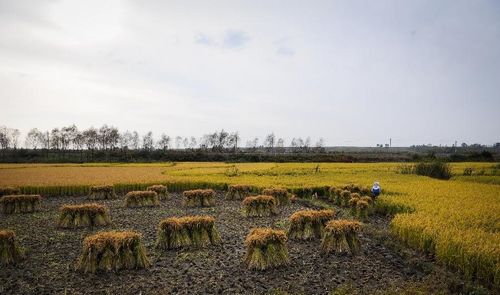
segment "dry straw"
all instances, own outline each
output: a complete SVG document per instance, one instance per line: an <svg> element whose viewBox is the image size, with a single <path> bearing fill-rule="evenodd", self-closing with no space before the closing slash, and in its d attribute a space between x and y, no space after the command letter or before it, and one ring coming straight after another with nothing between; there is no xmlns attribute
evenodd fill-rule
<svg viewBox="0 0 500 295"><path fill-rule="evenodd" d="M228 189L228 193L226 195L226 199L231 200L242 200L245 198L249 196L252 190L252 186L244 185L230 185Z"/></svg>
<svg viewBox="0 0 500 295"><path fill-rule="evenodd" d="M344 207L348 207L349 206L349 202L351 198L351 192L347 190L343 190L340 194L340 206Z"/></svg>
<svg viewBox="0 0 500 295"><path fill-rule="evenodd" d="M95 203L88 203L90 204L68 205L64 205L59 208L60 214L58 223L58 227L65 228L92 227L111 225L111 221L109 215L109 210L103 205Z"/></svg>
<svg viewBox="0 0 500 295"><path fill-rule="evenodd" d="M118 231L111 231L109 232L102 232L85 238L83 242L83 251L77 263L77 269L84 272L96 273L98 271L116 271L122 269L136 269L148 267L150 263L147 257L146 250L141 240L141 234L130 231L116 232Z"/></svg>
<svg viewBox="0 0 500 295"><path fill-rule="evenodd" d="M334 216L334 210L301 210L293 213L289 219L290 221L290 227L288 233L288 237L291 239L307 240L312 239L321 239L324 234L324 228L327 221L331 220Z"/></svg>
<svg viewBox="0 0 500 295"><path fill-rule="evenodd" d="M131 191L131 192L126 193L124 203L125 201L125 206L129 208L140 207L144 207L159 206L160 204L157 193L153 191Z"/></svg>
<svg viewBox="0 0 500 295"><path fill-rule="evenodd" d="M246 254L244 259L249 269L263 270L286 264L289 262L288 251L286 244L287 237L285 231L281 230L274 230L270 228L255 228L250 231L245 240L246 250Z"/></svg>
<svg viewBox="0 0 500 295"><path fill-rule="evenodd" d="M0 265L3 266L16 264L24 259L24 252L18 244L16 236L14 232L10 230L0 230Z"/></svg>
<svg viewBox="0 0 500 295"><path fill-rule="evenodd" d="M215 191L212 189L199 189L195 190L183 191L184 201L184 205L190 207L207 207L214 206L215 204Z"/></svg>
<svg viewBox="0 0 500 295"><path fill-rule="evenodd" d="M221 239L218 231L215 226L215 219L210 216L187 216L183 217L171 217L163 220L159 223L157 235L157 240L156 244L157 248L164 250L173 249L183 247L205 247L209 245L216 245L220 243Z"/></svg>
<svg viewBox="0 0 500 295"><path fill-rule="evenodd" d="M16 187L0 187L0 197L8 195L15 195L20 194L20 189Z"/></svg>
<svg viewBox="0 0 500 295"><path fill-rule="evenodd" d="M326 224L325 229L325 234L321 244L321 248L323 253L329 253L334 252L339 254L342 253L348 253L355 254L360 251L360 246L358 238L358 233L361 227L361 223L356 221L340 220L331 220Z"/></svg>
<svg viewBox="0 0 500 295"><path fill-rule="evenodd" d="M41 195L10 195L8 196L3 196L0 200L0 207L2 212L6 214L21 213L29 213L34 212L40 209L41 203Z"/></svg>
<svg viewBox="0 0 500 295"><path fill-rule="evenodd" d="M277 214L277 202L275 198L271 196L263 195L253 196L247 197L242 201L243 211L243 215L247 217L254 217L271 216Z"/></svg>
<svg viewBox="0 0 500 295"><path fill-rule="evenodd" d="M100 199L115 199L116 197L114 190L114 187L111 185L102 185L100 186L92 186L90 189L89 199L95 200Z"/></svg>
<svg viewBox="0 0 500 295"><path fill-rule="evenodd" d="M168 191L167 187L164 185L154 185L147 187L146 191L147 190L156 192L160 201L166 200L169 198Z"/></svg>
<svg viewBox="0 0 500 295"><path fill-rule="evenodd" d="M365 201L361 200L359 200L356 205L356 217L361 220L366 220L368 216L368 214L370 207L369 203Z"/></svg>
<svg viewBox="0 0 500 295"><path fill-rule="evenodd" d="M262 194L265 195L272 196L276 199L277 203L277 205L285 205L290 204L290 196L285 188L268 188L262 190Z"/></svg>

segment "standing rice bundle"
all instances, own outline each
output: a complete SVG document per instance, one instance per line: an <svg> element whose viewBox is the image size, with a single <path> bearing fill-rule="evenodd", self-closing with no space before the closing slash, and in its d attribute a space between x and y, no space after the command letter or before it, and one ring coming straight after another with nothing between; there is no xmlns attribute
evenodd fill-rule
<svg viewBox="0 0 500 295"><path fill-rule="evenodd" d="M16 264L24 259L24 252L18 244L16 236L14 232L10 230L0 230L0 265L3 266Z"/></svg>
<svg viewBox="0 0 500 295"><path fill-rule="evenodd" d="M160 201L166 200L169 198L168 191L167 187L164 185L154 185L147 187L146 191L147 190L156 192Z"/></svg>
<svg viewBox="0 0 500 295"><path fill-rule="evenodd" d="M277 203L277 205L285 205L290 204L290 197L287 190L283 188L268 188L262 190L262 195L265 195L272 196L276 199Z"/></svg>
<svg viewBox="0 0 500 295"><path fill-rule="evenodd" d="M288 233L288 237L291 239L307 240L312 239L321 239L324 234L324 229L326 222L334 217L334 210L301 210L293 213L289 219L290 221L290 227Z"/></svg>
<svg viewBox="0 0 500 295"><path fill-rule="evenodd" d="M288 250L285 243L287 239L285 231L281 230L274 230L270 228L255 228L250 231L245 240L246 250L246 254L244 259L249 269L263 270L281 265L288 264L289 260L288 254Z"/></svg>
<svg viewBox="0 0 500 295"><path fill-rule="evenodd" d="M9 195L7 196L3 196L0 200L0 207L2 212L6 214L21 213L31 213L39 210L41 205L41 195Z"/></svg>
<svg viewBox="0 0 500 295"><path fill-rule="evenodd" d="M215 191L212 189L199 189L195 190L183 191L184 201L184 205L190 207L207 207L214 206L215 204Z"/></svg>
<svg viewBox="0 0 500 295"><path fill-rule="evenodd" d="M58 227L65 228L92 227L111 225L111 221L109 215L109 210L103 205L95 203L87 203L89 204L69 205L64 205L59 208L60 214L58 223Z"/></svg>
<svg viewBox="0 0 500 295"><path fill-rule="evenodd" d="M132 192L128 192L125 196L125 206L130 208L133 207L142 207L159 206L160 204L157 193L153 191L130 191Z"/></svg>
<svg viewBox="0 0 500 295"><path fill-rule="evenodd" d="M356 210L358 201L360 201L360 195L357 193L352 193L351 192L350 197L348 204L351 209L351 213L355 216L356 216L357 208Z"/></svg>
<svg viewBox="0 0 500 295"><path fill-rule="evenodd" d="M351 193L347 190L343 190L340 194L340 206L347 207L349 206L349 201L351 198Z"/></svg>
<svg viewBox="0 0 500 295"><path fill-rule="evenodd" d="M114 190L114 187L111 185L101 185L99 186L92 186L90 189L90 193L88 197L88 198L92 200L105 199L115 199L116 197Z"/></svg>
<svg viewBox="0 0 500 295"><path fill-rule="evenodd" d="M173 249L183 247L205 247L209 245L216 245L220 243L221 239L218 231L215 226L215 219L210 216L187 216L183 217L173 217L164 219L159 223L157 235L157 240L156 244L157 248L164 250Z"/></svg>
<svg viewBox="0 0 500 295"><path fill-rule="evenodd" d="M364 196L359 199L366 202L370 205L373 205L374 201L370 196Z"/></svg>
<svg viewBox="0 0 500 295"><path fill-rule="evenodd" d="M321 249L323 253L329 253L334 252L339 254L342 253L348 253L355 254L359 252L360 248L358 237L358 233L361 227L361 223L356 221L340 220L331 220L326 224L325 229L325 234L322 241L321 245Z"/></svg>
<svg viewBox="0 0 500 295"><path fill-rule="evenodd" d="M101 232L85 238L83 242L83 251L77 263L77 269L84 272L96 273L98 271L117 271L121 269L136 269L148 267L150 263L147 257L146 250L141 240L141 234L131 231L124 231L122 232L114 231L108 232Z"/></svg>
<svg viewBox="0 0 500 295"><path fill-rule="evenodd" d="M274 197L265 195L260 195L258 196L253 196L247 197L242 201L243 211L243 215L247 217L259 217L275 215L277 214L277 201Z"/></svg>
<svg viewBox="0 0 500 295"><path fill-rule="evenodd" d="M356 205L356 217L361 220L366 220L367 216L368 218L368 213L370 206L368 202L361 200L359 200Z"/></svg>
<svg viewBox="0 0 500 295"><path fill-rule="evenodd" d="M226 196L226 199L231 200L242 200L248 196L249 196L252 190L252 186L244 185L230 185L228 189L228 192Z"/></svg>
<svg viewBox="0 0 500 295"><path fill-rule="evenodd" d="M0 187L0 197L8 195L15 195L20 194L20 189L16 187Z"/></svg>

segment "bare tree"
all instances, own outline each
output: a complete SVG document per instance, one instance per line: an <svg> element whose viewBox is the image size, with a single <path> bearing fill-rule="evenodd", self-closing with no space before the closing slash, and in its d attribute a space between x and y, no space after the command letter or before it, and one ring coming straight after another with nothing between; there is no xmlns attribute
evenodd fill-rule
<svg viewBox="0 0 500 295"><path fill-rule="evenodd" d="M180 149L180 147L182 143L182 137L180 136L176 136L175 141L176 149Z"/></svg>
<svg viewBox="0 0 500 295"><path fill-rule="evenodd" d="M142 148L145 150L152 150L154 146L154 142L153 135L151 131L150 131L143 136L143 141Z"/></svg>
<svg viewBox="0 0 500 295"><path fill-rule="evenodd" d="M0 126L0 147L4 150L8 149L11 141L10 136L10 128L8 128L5 126Z"/></svg>
<svg viewBox="0 0 500 295"><path fill-rule="evenodd" d="M238 132L233 132L235 133L231 133L228 138L228 147L233 148L233 150L236 150L238 146L238 143L240 139Z"/></svg>
<svg viewBox="0 0 500 295"><path fill-rule="evenodd" d="M50 139L50 145L52 149L56 149L57 150L61 148L61 133L59 129L58 128L54 128L51 130Z"/></svg>
<svg viewBox="0 0 500 295"><path fill-rule="evenodd" d="M169 148L171 139L170 139L169 135L168 137L165 133L162 133L159 141L157 142L158 148L165 150L167 150Z"/></svg>
<svg viewBox="0 0 500 295"><path fill-rule="evenodd" d="M189 147L190 149L194 149L196 147L197 143L197 141L195 137L191 137L190 140Z"/></svg>
<svg viewBox="0 0 500 295"><path fill-rule="evenodd" d="M272 150L274 148L275 144L275 137L274 133L271 133L267 135L264 141L264 148L265 146L268 150Z"/></svg>
<svg viewBox="0 0 500 295"><path fill-rule="evenodd" d="M96 149L97 147L99 138L98 137L98 131L94 127L90 127L90 128L84 131L83 134L83 135L85 139L85 144L87 148L87 149L92 151Z"/></svg>
<svg viewBox="0 0 500 295"><path fill-rule="evenodd" d="M26 136L25 143L25 147L30 148L37 149L38 147L43 145L43 138L44 136L42 132L36 128L34 128L30 130Z"/></svg>
<svg viewBox="0 0 500 295"><path fill-rule="evenodd" d="M186 136L183 140L183 145L184 149L187 149L189 146L189 140Z"/></svg>
<svg viewBox="0 0 500 295"><path fill-rule="evenodd" d="M246 143L246 147L249 148L255 149L257 148L259 139L256 136L254 139L250 140L249 139Z"/></svg>
<svg viewBox="0 0 500 295"><path fill-rule="evenodd" d="M132 138L131 142L132 146L132 149L136 150L139 149L139 135L137 131L133 131L132 134Z"/></svg>

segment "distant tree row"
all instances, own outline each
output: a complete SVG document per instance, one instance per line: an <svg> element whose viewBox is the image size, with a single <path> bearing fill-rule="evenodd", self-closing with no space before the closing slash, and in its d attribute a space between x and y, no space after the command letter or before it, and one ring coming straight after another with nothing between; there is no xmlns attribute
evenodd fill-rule
<svg viewBox="0 0 500 295"><path fill-rule="evenodd" d="M44 131L34 128L27 133L24 140L24 148L32 149L58 150L62 151L71 150L102 150L102 151L119 149L126 150L150 150L185 149L200 149L220 152L228 150L235 150L239 148L241 139L238 132L228 132L223 130L203 135L201 138L176 136L172 138L163 132L157 140L150 131L141 136L137 131L129 131L121 132L114 126L103 125L99 128L92 127L80 131L75 124L48 131ZM277 138L273 132L264 137L263 143L259 145L259 137L246 141L246 148L252 149L263 148L269 151L285 148L285 139ZM21 134L19 130L0 125L0 148L4 150L9 149L17 149L21 147L19 142ZM311 141L310 136L305 139L298 137L290 141L289 147L299 150L307 150L311 148ZM317 149L323 149L325 141L321 138L313 145Z"/></svg>

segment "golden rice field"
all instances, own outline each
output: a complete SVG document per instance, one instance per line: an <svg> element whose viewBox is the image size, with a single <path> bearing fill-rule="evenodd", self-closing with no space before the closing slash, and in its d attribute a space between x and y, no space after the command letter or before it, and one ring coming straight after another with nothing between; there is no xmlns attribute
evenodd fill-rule
<svg viewBox="0 0 500 295"><path fill-rule="evenodd" d="M192 187L202 184L219 188L226 184L247 184L261 187L274 186L283 186L289 188L296 188L307 186L343 185L349 183L369 185L376 180L381 183L383 193L378 203L378 209L383 212L397 213L391 223L394 234L415 248L434 254L441 262L464 273L467 278L479 280L500 289L500 175L490 172L496 164L490 163L462 163L452 164L453 172L458 175L447 181L437 180L422 176L397 174L398 163L321 163L318 168L316 163L243 163L239 164L217 163L156 163L150 164L0 164L0 186L24 186L26 191L43 193L43 187L57 188L64 187L60 194L71 194L73 186L77 193L89 185L106 184L139 184L166 183L173 187L179 184L188 184ZM486 174L479 176L461 176L465 167L472 167L477 170L484 170Z"/></svg>

